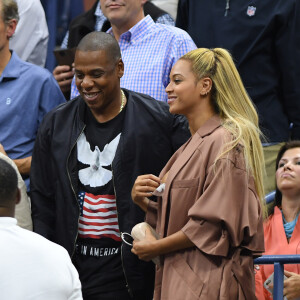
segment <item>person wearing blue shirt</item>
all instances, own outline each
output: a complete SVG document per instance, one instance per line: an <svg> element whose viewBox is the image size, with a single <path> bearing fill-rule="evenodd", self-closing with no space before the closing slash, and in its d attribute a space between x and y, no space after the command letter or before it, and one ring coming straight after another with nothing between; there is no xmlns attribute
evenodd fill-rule
<svg viewBox="0 0 300 300"><path fill-rule="evenodd" d="M167 102L167 96L165 89L169 82L169 75L172 67L179 58L188 52L196 48L196 46L190 36L183 30L167 25L154 23L153 19L148 14L145 18L143 6L146 2L145 0L123 0L122 5L106 0L100 0L101 8L104 14L110 22L112 27L107 31L116 38L119 43L126 68L124 75L121 80L121 87L149 95L155 99ZM74 78L71 87L71 98L78 96Z"/></svg>
<svg viewBox="0 0 300 300"><path fill-rule="evenodd" d="M18 13L18 7L15 1L9 0L0 0L0 112L0 141L9 157L14 160L28 187L29 185L29 175L31 163L31 156L38 128L45 114L61 103L66 101L56 81L50 72L38 66L22 61L14 51L10 51L9 46L9 40L14 33L19 18ZM13 12L8 15L8 11Z"/></svg>
<svg viewBox="0 0 300 300"><path fill-rule="evenodd" d="M107 32L114 36L119 42L123 60L126 66L125 73L121 80L121 87L149 95L158 100L167 102L167 95L164 90L168 84L170 71L175 62L183 55L197 47L191 38L186 32L175 27L155 22L150 15L145 16L144 5L151 4L145 0L124 0L118 8L113 8L114 12L119 11L115 18L111 13L111 9L107 5L110 1L100 0L102 14L110 21L111 27ZM74 78L71 87L71 99L79 95ZM59 81L59 75L55 78ZM119 3L113 1L114 4Z"/></svg>

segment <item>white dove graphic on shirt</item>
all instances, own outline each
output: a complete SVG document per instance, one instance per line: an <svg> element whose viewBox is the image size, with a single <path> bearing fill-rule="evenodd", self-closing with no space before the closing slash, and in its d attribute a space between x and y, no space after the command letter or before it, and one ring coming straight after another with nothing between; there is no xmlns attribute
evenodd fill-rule
<svg viewBox="0 0 300 300"><path fill-rule="evenodd" d="M94 151L92 151L84 133L78 138L77 144L77 157L79 161L90 166L79 171L79 179L82 184L91 186L92 187L96 187L103 186L109 182L112 178L112 171L108 170L102 167L111 165L115 155L117 148L120 139L121 133L114 138L109 144L106 144L102 152L99 149L97 145Z"/></svg>

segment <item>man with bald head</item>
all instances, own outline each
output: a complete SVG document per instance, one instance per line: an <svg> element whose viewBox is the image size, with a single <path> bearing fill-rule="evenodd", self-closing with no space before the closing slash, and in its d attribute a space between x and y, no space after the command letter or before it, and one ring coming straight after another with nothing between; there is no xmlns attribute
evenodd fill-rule
<svg viewBox="0 0 300 300"><path fill-rule="evenodd" d="M131 247L121 241L120 232L130 232L134 225L144 220L144 212L134 205L131 199L131 189L137 176L146 173L158 174L171 156L187 139L189 135L186 121L183 117L171 115L167 104L155 100L149 96L120 88L120 80L125 72L118 42L111 35L101 32L93 32L84 37L78 46L75 57L75 65L76 83L80 96L50 112L41 126L34 149L31 174L32 212L34 231L59 244L67 249L79 273L83 288L84 299L123 299L139 299L143 300L152 299L154 279L154 264L140 261L131 252Z"/></svg>
<svg viewBox="0 0 300 300"><path fill-rule="evenodd" d="M1 299L5 299L22 300L26 299L37 300L49 300L53 299L58 300L78 300L82 299L81 286L77 272L72 263L65 249L58 245L51 242L37 234L17 226L17 221L14 217L15 210L15 206L20 200L20 193L17 186L17 175L12 166L2 159L0 159L0 238L1 242L0 253L0 287Z"/></svg>

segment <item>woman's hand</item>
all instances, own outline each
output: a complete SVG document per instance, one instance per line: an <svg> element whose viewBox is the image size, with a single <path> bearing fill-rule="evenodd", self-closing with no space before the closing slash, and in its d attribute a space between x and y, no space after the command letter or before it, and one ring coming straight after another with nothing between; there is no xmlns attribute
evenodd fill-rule
<svg viewBox="0 0 300 300"><path fill-rule="evenodd" d="M160 184L160 178L156 176L151 174L146 174L148 175L144 175L138 176L136 180L132 189L131 196L134 203L138 205L145 211L147 210L147 206L149 201L148 197L152 196L152 194Z"/></svg>
<svg viewBox="0 0 300 300"><path fill-rule="evenodd" d="M300 297L300 275L292 272L284 271L284 275L289 278L284 281L284 287L283 294L288 300L292 300L297 298Z"/></svg>
<svg viewBox="0 0 300 300"><path fill-rule="evenodd" d="M152 235L150 228L146 228L145 236L146 236L144 240L142 241L136 241L136 239L133 243L133 246L131 252L138 256L140 260L149 261L159 255L158 247L157 246L157 242L156 238Z"/></svg>

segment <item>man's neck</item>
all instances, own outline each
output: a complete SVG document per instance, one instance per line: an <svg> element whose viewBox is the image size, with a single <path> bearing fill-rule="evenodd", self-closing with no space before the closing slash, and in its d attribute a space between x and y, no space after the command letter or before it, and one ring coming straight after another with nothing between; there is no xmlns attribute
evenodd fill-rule
<svg viewBox="0 0 300 300"><path fill-rule="evenodd" d="M8 207L0 207L0 217L9 217L14 218L14 214L15 214L14 208Z"/></svg>
<svg viewBox="0 0 300 300"><path fill-rule="evenodd" d="M124 33L128 31L138 23L145 17L144 13L143 12L134 20L136 21L128 23L120 24L122 23L115 24L111 23L113 34L116 40L119 41L120 36Z"/></svg>
<svg viewBox="0 0 300 300"><path fill-rule="evenodd" d="M4 48L0 50L0 76L1 76L5 68L10 60L12 54L11 53L9 49L10 48Z"/></svg>
<svg viewBox="0 0 300 300"><path fill-rule="evenodd" d="M90 109L95 119L100 123L104 123L109 121L116 117L120 112L123 108L127 101L127 100L124 94L124 96L125 98L123 102L123 95L120 90L115 97L116 97L117 101L111 101L111 104L103 109L103 108L99 110L91 109ZM122 105L122 109L121 107Z"/></svg>

